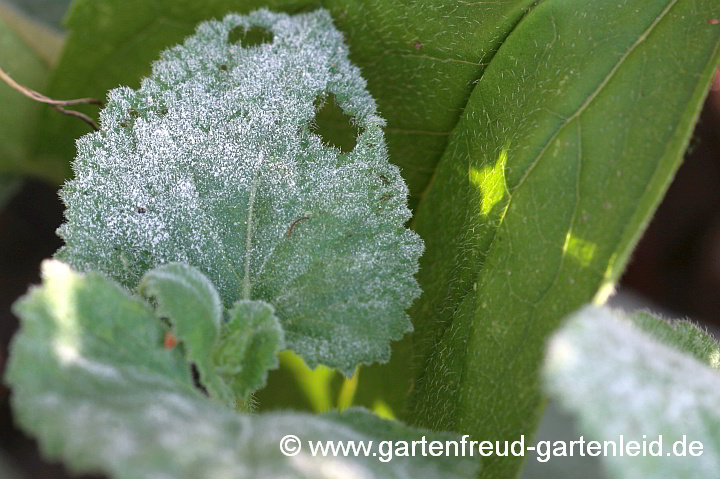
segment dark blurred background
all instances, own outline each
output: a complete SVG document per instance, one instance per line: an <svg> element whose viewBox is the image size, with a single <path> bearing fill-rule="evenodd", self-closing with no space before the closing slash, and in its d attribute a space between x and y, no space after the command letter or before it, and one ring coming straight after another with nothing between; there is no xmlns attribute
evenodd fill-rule
<svg viewBox="0 0 720 479"><path fill-rule="evenodd" d="M718 75L703 110L684 162L650 225L640 242L618 288L619 294L634 298L641 305L653 305L675 317L688 317L702 323L720 328L720 75ZM26 181L18 192L0 212L0 343L0 376L4 370L9 342L18 325L10 310L12 303L27 290L29 284L39 283L39 264L62 244L54 232L62 221L62 205L54 188L36 181ZM0 385L0 477L10 479L59 479L69 477L89 478L95 476L71 476L59 465L46 463L41 459L36 443L14 427L8 400L10 392L4 385ZM10 0L26 12L59 29L69 0Z"/></svg>

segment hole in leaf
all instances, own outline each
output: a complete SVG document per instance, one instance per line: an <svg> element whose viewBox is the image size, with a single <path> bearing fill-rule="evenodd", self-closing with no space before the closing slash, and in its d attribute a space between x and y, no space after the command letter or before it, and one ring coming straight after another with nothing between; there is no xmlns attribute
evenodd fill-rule
<svg viewBox="0 0 720 479"><path fill-rule="evenodd" d="M341 107L337 104L335 96L331 94L327 97L319 96L315 102L315 106L316 114L313 131L317 134L321 136L326 144L337 147L344 153L352 151L356 146L359 130L352 122L350 117L344 113Z"/></svg>
<svg viewBox="0 0 720 479"><path fill-rule="evenodd" d="M273 40L273 36L272 32L265 28L256 26L246 30L244 26L237 26L231 30L228 36L228 42L232 44L238 43L243 47L247 48L267 43L271 43Z"/></svg>

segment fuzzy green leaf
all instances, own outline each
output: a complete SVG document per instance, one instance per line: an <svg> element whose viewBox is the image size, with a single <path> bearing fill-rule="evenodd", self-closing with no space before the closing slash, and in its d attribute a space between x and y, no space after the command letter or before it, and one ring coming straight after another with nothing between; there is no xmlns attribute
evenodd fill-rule
<svg viewBox="0 0 720 479"><path fill-rule="evenodd" d="M466 432L492 441L531 434L541 415L543 403L539 374L546 341L563 317L596 297L601 302L621 274L631 251L678 168L720 57L720 29L707 20L719 16L717 0L654 0L642 4L595 1L551 0L539 3L518 25L497 52L474 89L431 186L416 210L415 229L427 243L419 280L425 294L413 307L414 343L419 365L412 401L418 425ZM488 457L483 477L514 477L523 459Z"/></svg>
<svg viewBox="0 0 720 479"><path fill-rule="evenodd" d="M179 263L172 263L155 268L144 275L138 289L142 295L153 300L156 305L156 314L170 322L172 334L181 342L188 359L196 365L201 381L211 395L228 404L234 404L236 398L232 394L229 387L217 376L211 355L215 347L223 322L224 309L217 291L207 278L196 269Z"/></svg>
<svg viewBox="0 0 720 479"><path fill-rule="evenodd" d="M277 355L284 345L282 329L272 307L263 301L241 300L236 302L229 314L229 321L224 321L224 310L218 293L210 281L198 269L179 263L172 263L155 268L145 274L138 288L141 294L153 300L156 305L156 314L170 322L172 334L181 343L189 361L193 362L197 368L201 381L211 396L226 404L236 407L252 392L265 385L268 370L278 366Z"/></svg>
<svg viewBox="0 0 720 479"><path fill-rule="evenodd" d="M720 465L720 414L716 406L720 400L720 373L716 370L720 364L717 343L706 333L685 322L672 325L645 314L642 319L642 329L638 328L636 321L625 319L605 308L587 307L572 316L567 323L551 340L545 366L546 385L550 393L558 397L567 408L577 414L584 429L594 440L619 442L622 434L626 445L630 440L648 444L662 435L662 454L632 457L628 453L603 458L613 477L620 479L642 477L647 479L714 477ZM695 440L703 444L702 456L677 457L673 453L673 445L685 437L686 448ZM707 361L700 362L697 357L704 357Z"/></svg>
<svg viewBox="0 0 720 479"><path fill-rule="evenodd" d="M639 311L629 316L630 320L639 328L659 342L688 354L716 369L720 367L720 345L714 337L688 320L663 320L648 312Z"/></svg>
<svg viewBox="0 0 720 479"><path fill-rule="evenodd" d="M284 334L272 306L262 301L239 300L229 312L230 319L223 329L218 343L212 354L213 361L217 368L217 373L229 384L236 395L241 398L245 398L252 392L264 386L267 380L267 370L276 368L279 363L277 355L284 346Z"/></svg>
<svg viewBox="0 0 720 479"><path fill-rule="evenodd" d="M423 245L417 235L402 226L409 218L406 187L397 167L389 164L379 116L358 69L350 64L342 38L325 10L294 17L259 10L247 16L230 15L223 21L206 22L184 44L166 51L140 90L114 89L102 117L102 129L80 139L74 169L77 176L62 189L67 221L59 230L67 245L56 255L82 271L99 270L132 289L144 273L156 265L174 261L188 263L208 275L228 309L238 299L262 300L272 305L282 323L289 348L301 354L311 366L321 363L352 373L357 364L389 359L389 341L412 329L405 310L420 292L413 277ZM356 147L347 154L325 143L312 129L316 101L332 94L360 129ZM232 29L256 26L273 32L271 43L245 48L227 41Z"/></svg>
<svg viewBox="0 0 720 479"><path fill-rule="evenodd" d="M378 456L338 457L313 456L305 440L376 440L384 440L401 439L458 439L454 436L432 433L381 420L361 410L324 417L293 413L264 414L255 416L238 414L208 399L191 385L187 364L162 346L162 331L150 307L98 273L78 274L56 260L43 263L44 286L34 288L13 307L21 322L21 329L13 341L6 379L13 389L12 403L16 420L27 431L36 435L47 458L60 459L74 472L106 472L116 479L163 477L171 479L249 479L284 476L290 479L345 478L389 479L397 478L432 479L439 477L458 479L472 476L477 465L470 460L424 457L396 457L389 463L378 461ZM285 458L279 450L280 439L289 434L297 435L304 443L299 455Z"/></svg>

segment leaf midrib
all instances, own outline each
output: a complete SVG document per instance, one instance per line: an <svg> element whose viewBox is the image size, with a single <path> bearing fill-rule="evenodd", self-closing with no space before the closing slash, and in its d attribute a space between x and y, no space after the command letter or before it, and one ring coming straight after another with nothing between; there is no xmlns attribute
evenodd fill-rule
<svg viewBox="0 0 720 479"><path fill-rule="evenodd" d="M243 299L247 300L251 300L251 291L252 287L250 277L251 260L252 238L253 231L252 227L253 219L253 210L257 192L257 180L260 174L254 173L252 177L248 201L247 224L245 239L246 239L244 257Z"/></svg>
<svg viewBox="0 0 720 479"><path fill-rule="evenodd" d="M677 4L677 0L671 0L666 7L633 44L619 59L616 64L605 77L599 85L574 114L569 117L550 138L537 157L531 164L518 182L512 189L508 189L508 202L501 215L500 225L506 225L505 218L513 197L512 193L518 189L525 181L531 172L543 157L555 138L576 119L581 116L595 99L609 83L625 62L638 46L644 42L652 31L665 17L673 7ZM507 371L511 371L516 361L519 357L518 350L523 347L523 343L519 342L514 350L507 355L511 360L501 362L500 367ZM532 306L534 315L538 305L542 302L553 289L557 282L559 274L556 274L551 283L537 300L532 302L526 302ZM461 366L460 379L460 385L464 384L467 372L467 362L463 361ZM579 194L577 195L572 217L568 231L572 230L575 221L579 199ZM534 321L530 320L525 322L521 337L527 338L529 329ZM497 228L494 233L486 254L490 255L494 246ZM566 250L564 246L562 256L556 272L559 272L566 256ZM459 407L456 411L455 420L464 414ZM470 286L462 297L463 301L472 291ZM582 163L582 157L578 156L578 161ZM481 270L478 276L483 275ZM515 295L520 300L524 300L520 297Z"/></svg>
<svg viewBox="0 0 720 479"><path fill-rule="evenodd" d="M522 186L536 166L545 155L555 139L576 119L580 117L608 84L637 47L644 42L653 29L662 21L670 10L676 5L678 0L671 0L666 7L621 57L596 88L576 111L569 117L564 122L550 137L542 149L526 170L516 185L507 188L508 200L501 214L498 228L493 232L493 236L485 255L490 255L494 245L497 231L501 226L506 224L505 218L514 197L513 193ZM541 303L557 282L557 274L552 282L537 300L528 303L534 306ZM577 207L578 195L569 228L569 232L573 226ZM566 256L566 245L564 245L562 259ZM580 132L579 141L583 141ZM580 155L577 160L582 162ZM562 266L562 261L558 268Z"/></svg>
<svg viewBox="0 0 720 479"><path fill-rule="evenodd" d="M518 182L509 193L510 200L512 198L512 192L521 186L538 163L547 151L555 138L573 121L581 115L590 105L610 81L637 47L645 41L651 32L664 18L671 9L676 5L678 0L671 0L667 6L650 25L638 38L634 44L621 56L615 65L605 77L595 90L591 93L583 104L569 117L564 122L548 140L545 145L530 165Z"/></svg>

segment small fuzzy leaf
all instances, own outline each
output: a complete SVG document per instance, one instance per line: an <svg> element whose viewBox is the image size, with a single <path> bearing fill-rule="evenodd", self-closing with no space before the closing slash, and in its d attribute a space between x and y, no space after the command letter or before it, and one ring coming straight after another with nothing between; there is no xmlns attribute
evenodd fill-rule
<svg viewBox="0 0 720 479"><path fill-rule="evenodd" d="M101 117L102 129L79 140L74 178L60 193L67 206L65 224L58 230L67 245L56 255L82 271L99 270L133 289L145 272L158 264L185 262L204 272L217 288L226 308L239 299L263 300L272 305L282 323L288 345L312 366L322 363L351 374L357 364L388 360L390 342L412 329L405 310L420 292L414 277L423 244L417 235L403 226L410 217L406 187L397 168L389 164L380 118L358 69L350 64L343 39L324 10L292 17L261 10L245 16L234 15L199 25L196 35L164 53L138 91L123 88L112 91ZM332 96L360 131L355 148L347 154L325 143L313 130L316 103ZM272 42L248 47L227 40L234 29L260 27L272 33Z"/></svg>
<svg viewBox="0 0 720 479"><path fill-rule="evenodd" d="M272 306L262 301L243 300L236 302L230 313L230 321L223 329L217 348L214 350L212 358L219 376L230 386L237 397L245 398L252 392L262 387L266 384L268 370L278 367L279 361L277 355L284 346L283 332Z"/></svg>
<svg viewBox="0 0 720 479"><path fill-rule="evenodd" d="M648 312L639 311L632 314L629 319L638 327L658 341L693 356L700 361L715 369L720 368L720 345L714 337L688 320L664 320Z"/></svg>
<svg viewBox="0 0 720 479"><path fill-rule="evenodd" d="M459 438L380 420L363 410L332 414L325 417L294 413L240 415L208 399L193 387L187 373L187 364L176 360L178 356L162 347L162 333L150 308L143 301L129 296L121 287L97 273L77 274L56 260L43 263L44 283L17 302L13 309L21 319L21 328L13 340L6 380L13 388L12 403L16 420L27 431L37 436L47 458L62 459L72 472L104 472L116 479L164 478L171 479L251 479L262 478L317 479L355 478L370 479L434 479L438 477L457 479L472 477L477 464L459 457L451 461L433 457L393 457L391 462L380 461L378 456L313 455L306 441L375 441L375 453L380 440L410 439L446 440ZM287 458L279 451L280 439L292 433L303 441L300 454Z"/></svg>
<svg viewBox="0 0 720 479"><path fill-rule="evenodd" d="M612 455L603 458L613 477L621 479L640 477L650 479L715 477L720 466L720 413L717 406L720 401L720 373L712 368L718 367L717 343L705 333L686 322L668 325L643 313L640 328L636 326L637 316L632 320L624 319L607 309L588 306L572 316L563 328L552 337L545 365L545 380L548 391L559 398L562 404L579 416L581 426L594 440L619 442L622 434L625 445L632 441L648 445L662 434L662 449L659 455ZM693 440L702 443L702 455L692 456L687 451ZM684 441L686 457L678 457L672 452L676 441Z"/></svg>
<svg viewBox="0 0 720 479"><path fill-rule="evenodd" d="M199 270L183 264L175 263L157 267L145 274L138 288L139 292L156 303L156 314L170 322L172 334L183 344L188 360L193 362L197 367L201 381L211 395L228 404L234 404L235 398L226 384L217 376L211 357L211 353L219 336L223 320L223 306L217 291L209 280Z"/></svg>

